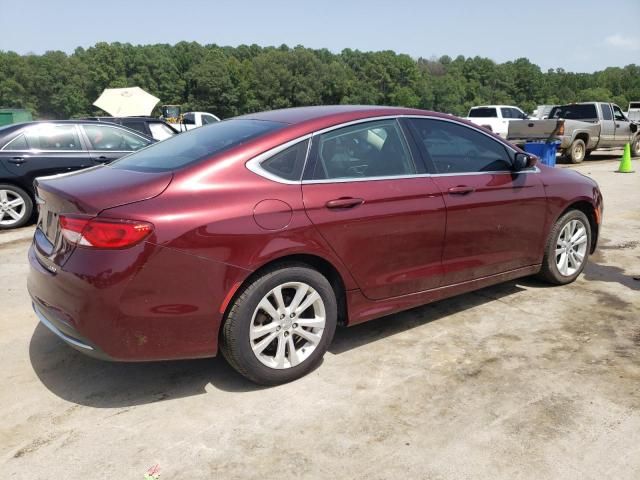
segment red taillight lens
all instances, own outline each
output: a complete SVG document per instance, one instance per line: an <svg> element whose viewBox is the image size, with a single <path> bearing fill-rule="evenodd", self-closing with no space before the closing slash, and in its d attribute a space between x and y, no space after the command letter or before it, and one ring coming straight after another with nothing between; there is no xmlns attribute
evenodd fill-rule
<svg viewBox="0 0 640 480"><path fill-rule="evenodd" d="M138 221L77 217L60 215L59 219L62 233L65 239L71 243L78 245L97 248L115 249L129 247L139 242L149 235L153 229L153 225L146 222Z"/></svg>

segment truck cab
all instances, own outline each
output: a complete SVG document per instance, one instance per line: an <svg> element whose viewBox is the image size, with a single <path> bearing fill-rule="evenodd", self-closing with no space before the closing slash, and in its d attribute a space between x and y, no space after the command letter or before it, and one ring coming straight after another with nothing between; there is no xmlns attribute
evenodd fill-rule
<svg viewBox="0 0 640 480"><path fill-rule="evenodd" d="M503 138L507 137L509 123L513 120L522 120L528 118L527 114L523 112L520 108L514 106L504 105L488 105L484 106L477 106L470 109L466 119L495 133Z"/></svg>

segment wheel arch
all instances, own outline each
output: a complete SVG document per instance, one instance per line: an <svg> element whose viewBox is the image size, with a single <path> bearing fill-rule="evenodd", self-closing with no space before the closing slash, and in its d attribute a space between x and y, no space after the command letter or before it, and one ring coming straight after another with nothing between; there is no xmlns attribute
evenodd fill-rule
<svg viewBox="0 0 640 480"><path fill-rule="evenodd" d="M236 288L224 307L224 312L219 328L219 338L229 313L236 300L242 293L245 286L248 285L265 272L289 265L307 266L318 271L325 276L331 285L336 297L338 312L338 324L345 325L348 323L348 315L346 289L345 282L339 270L328 260L320 256L312 254L295 253L286 255L270 260L259 267L243 280Z"/></svg>
<svg viewBox="0 0 640 480"><path fill-rule="evenodd" d="M556 218L553 223L554 224L558 219L571 210L578 210L585 214L585 215L589 221L592 234L591 237L590 253L592 254L595 250L597 244L599 233L599 226L596 214L596 207L590 202L586 200L578 200L569 204Z"/></svg>
<svg viewBox="0 0 640 480"><path fill-rule="evenodd" d="M585 153L588 146L589 138L589 134L590 133L582 131L584 132L579 132L575 135L574 140L574 141L579 139L583 141L585 145Z"/></svg>

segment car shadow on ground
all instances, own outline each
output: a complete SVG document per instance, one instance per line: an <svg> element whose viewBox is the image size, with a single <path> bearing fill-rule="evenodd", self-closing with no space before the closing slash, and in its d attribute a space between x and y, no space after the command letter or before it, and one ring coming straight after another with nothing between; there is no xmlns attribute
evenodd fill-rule
<svg viewBox="0 0 640 480"><path fill-rule="evenodd" d="M43 385L58 397L77 404L98 408L121 408L202 394L211 389L232 392L249 392L263 388L248 381L233 370L222 357L210 359L140 363L127 363L107 362L87 357L64 344L43 325L38 324L31 338L29 351L32 367ZM428 323L445 319L449 315L516 293L522 290L514 281L502 284L379 319L349 328L338 328L329 352L337 355Z"/></svg>

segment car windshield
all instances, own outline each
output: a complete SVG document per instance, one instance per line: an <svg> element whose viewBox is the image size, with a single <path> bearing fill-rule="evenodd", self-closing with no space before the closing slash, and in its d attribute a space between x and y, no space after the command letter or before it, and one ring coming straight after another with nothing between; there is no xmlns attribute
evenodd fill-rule
<svg viewBox="0 0 640 480"><path fill-rule="evenodd" d="M481 107L479 108L475 108L471 109L468 116L472 118L477 117L497 117L497 115L496 108Z"/></svg>
<svg viewBox="0 0 640 480"><path fill-rule="evenodd" d="M549 119L556 119L560 118L574 120L597 121L598 117L595 105L593 104L576 104L572 105L567 105L554 107L549 114Z"/></svg>
<svg viewBox="0 0 640 480"><path fill-rule="evenodd" d="M111 168L147 171L172 171L197 162L235 147L268 133L287 126L283 123L269 121L236 119L219 122L186 132L172 137L112 163Z"/></svg>

